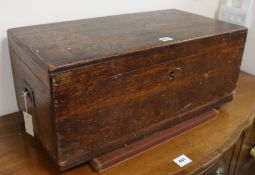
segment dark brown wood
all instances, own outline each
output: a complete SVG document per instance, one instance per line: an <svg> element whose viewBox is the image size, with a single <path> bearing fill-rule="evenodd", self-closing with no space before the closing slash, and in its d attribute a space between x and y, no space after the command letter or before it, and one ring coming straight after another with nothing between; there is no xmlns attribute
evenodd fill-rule
<svg viewBox="0 0 255 175"><path fill-rule="evenodd" d="M234 153L233 148L241 141L241 145L246 146L242 144L243 132L248 134L254 120L255 114L255 78L247 74L241 73L235 98L234 100L220 109L218 117L183 134L168 141L154 149L148 151L141 155L130 160L123 164L110 169L102 173L105 175L153 175L157 174L164 175L191 175L203 174L215 173L219 165L224 168L228 166L228 163ZM58 172L49 158L42 149L35 139L25 133L23 121L21 113L17 113L0 118L0 175L16 174L23 175L33 174L40 175L58 175L62 174L67 175L98 175L98 173L92 170L88 164L83 164L64 173ZM193 160L190 165L180 168L174 163L171 160L184 153ZM254 175L254 159L250 159L249 163L243 162L243 170L242 175ZM227 175L234 175L229 172ZM229 166L234 166L234 163Z"/></svg>
<svg viewBox="0 0 255 175"><path fill-rule="evenodd" d="M237 165L237 164L240 160L240 151L243 145L244 135L246 134L242 133L239 138L237 142L234 144L233 149L233 154L231 158L230 166L228 172L228 174L233 175L236 173Z"/></svg>
<svg viewBox="0 0 255 175"><path fill-rule="evenodd" d="M23 93L22 93L27 87L27 83L33 91L33 95L35 100L33 103L27 96L27 104L28 110L27 112L33 115L33 123L35 135L40 141L49 153L51 157L55 160L57 159L56 133L54 131L54 127L53 120L51 112L51 101L50 92L48 88L41 82L21 60L16 54L16 53L11 51L11 57L12 57L11 61L13 73L15 79L14 79L16 94L18 105L20 111L26 111L24 102Z"/></svg>
<svg viewBox="0 0 255 175"><path fill-rule="evenodd" d="M205 112L205 113L198 116L194 119L186 121L173 127L157 132L152 135L133 143L129 145L126 145L122 148L120 148L96 158L93 158L90 162L91 166L97 171L102 172L108 169L118 165L145 152L158 146L189 130L203 123L207 122L218 115L218 111L214 110L210 110L212 111Z"/></svg>
<svg viewBox="0 0 255 175"><path fill-rule="evenodd" d="M155 50L172 45L183 47L178 43L189 40L198 40L202 38L214 37L216 35L231 34L229 33L247 29L242 27L218 21L204 17L177 10L163 10L161 11L147 12L143 13L123 15L65 22L27 27L14 29L9 30L8 35L17 39L19 43L29 49L31 53L42 58L41 60L34 60L49 67L52 72L59 72L61 69L68 70L72 67L80 67L86 64L96 63L110 59L115 59L119 56L126 55L132 53L139 53L153 49ZM180 53L176 52L178 59L182 55L186 56L191 54L187 52L195 53L200 51L196 49L186 48ZM158 38L166 36L174 38L174 40L166 43L162 43ZM174 59L168 57L162 59ZM204 45L200 43L201 47Z"/></svg>
<svg viewBox="0 0 255 175"><path fill-rule="evenodd" d="M42 136L40 140L45 147L52 145L50 153L62 170L67 169L125 145L146 137L157 131L174 126L221 105L231 100L234 94L247 33L247 29L243 27L176 10L159 11L82 20L42 25L14 29L8 30L8 36L12 62L18 59L28 67L17 66L14 75L16 89L17 97L23 91L22 87L26 76L18 75L20 71L32 73L41 89L35 88L27 82L38 95L35 99L34 120L38 120L36 134ZM43 109L42 105L47 106L46 115L41 116L38 109ZM158 39L162 37L173 37L172 41L163 42ZM46 99L37 105L38 97L48 94ZM42 129L46 124L49 129L46 135ZM24 106L22 101L18 100L20 106Z"/></svg>
<svg viewBox="0 0 255 175"><path fill-rule="evenodd" d="M19 60L20 58L29 68L42 83L49 89L50 88L49 83L49 77L47 67L42 65L43 64L36 63L40 61L40 59L38 59L34 58L33 54L23 45L15 40L13 37L8 36L8 41L11 51L10 49L10 54L14 53L19 56Z"/></svg>
<svg viewBox="0 0 255 175"><path fill-rule="evenodd" d="M230 174L229 174L229 170L230 164L232 160L233 151L233 147L232 147L228 150L218 158L218 160L212 163L206 169L201 172L201 171L196 174L207 175L232 175Z"/></svg>
<svg viewBox="0 0 255 175"><path fill-rule="evenodd" d="M241 175L254 175L255 171L255 159L253 159L255 158L251 159L247 162L242 162L242 169L236 174Z"/></svg>
<svg viewBox="0 0 255 175"><path fill-rule="evenodd" d="M251 148L252 149L255 145L255 120L252 125L245 130L243 134L243 140L241 148L239 151L239 157L236 163L235 175L254 175L255 171L252 172L251 170L254 170L255 164L255 158L250 155Z"/></svg>

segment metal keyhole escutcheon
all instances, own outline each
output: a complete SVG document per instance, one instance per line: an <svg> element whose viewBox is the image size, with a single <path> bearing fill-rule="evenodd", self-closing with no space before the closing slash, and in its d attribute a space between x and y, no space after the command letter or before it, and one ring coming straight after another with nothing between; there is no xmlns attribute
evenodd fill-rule
<svg viewBox="0 0 255 175"><path fill-rule="evenodd" d="M174 72L173 71L169 71L168 78L170 80L174 80Z"/></svg>

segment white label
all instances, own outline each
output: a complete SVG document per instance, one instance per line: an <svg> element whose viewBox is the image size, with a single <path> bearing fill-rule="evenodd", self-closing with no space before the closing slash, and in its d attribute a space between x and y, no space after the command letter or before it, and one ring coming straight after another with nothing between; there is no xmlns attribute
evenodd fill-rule
<svg viewBox="0 0 255 175"><path fill-rule="evenodd" d="M34 136L33 124L32 120L32 116L28 113L24 111L23 112L24 119L25 125L25 127L26 133L31 134L29 135Z"/></svg>
<svg viewBox="0 0 255 175"><path fill-rule="evenodd" d="M170 37L161 37L163 38L159 38L159 40L164 42L168 41L172 41L174 39Z"/></svg>
<svg viewBox="0 0 255 175"><path fill-rule="evenodd" d="M192 162L192 160L185 155L184 154L178 157L173 160L175 163L181 167L183 167L188 164Z"/></svg>

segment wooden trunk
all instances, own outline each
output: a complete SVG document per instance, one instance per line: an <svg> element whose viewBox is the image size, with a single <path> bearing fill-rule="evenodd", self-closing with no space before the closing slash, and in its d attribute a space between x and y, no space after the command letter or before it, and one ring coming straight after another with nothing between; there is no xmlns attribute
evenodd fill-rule
<svg viewBox="0 0 255 175"><path fill-rule="evenodd" d="M243 27L176 10L158 11L72 21L12 29L8 30L8 38L16 92L19 109L24 111L24 101L21 95L23 91L28 91L28 112L32 114L35 135L58 165L61 170L65 170L102 154L123 146L163 129L171 127L221 105L231 100L235 91L238 76L247 33L247 29Z"/></svg>

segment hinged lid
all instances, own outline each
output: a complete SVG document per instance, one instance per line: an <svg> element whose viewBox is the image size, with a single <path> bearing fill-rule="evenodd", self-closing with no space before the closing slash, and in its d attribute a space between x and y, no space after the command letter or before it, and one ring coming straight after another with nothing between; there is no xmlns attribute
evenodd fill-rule
<svg viewBox="0 0 255 175"><path fill-rule="evenodd" d="M9 34L16 39L16 41L23 45L35 55L34 59L38 59L49 68L49 72L57 72L87 64L97 63L109 59L113 59L117 56L146 50L202 38L246 29L243 27L184 12L176 10L164 10L159 11L104 17L57 23L18 28L9 30Z"/></svg>

